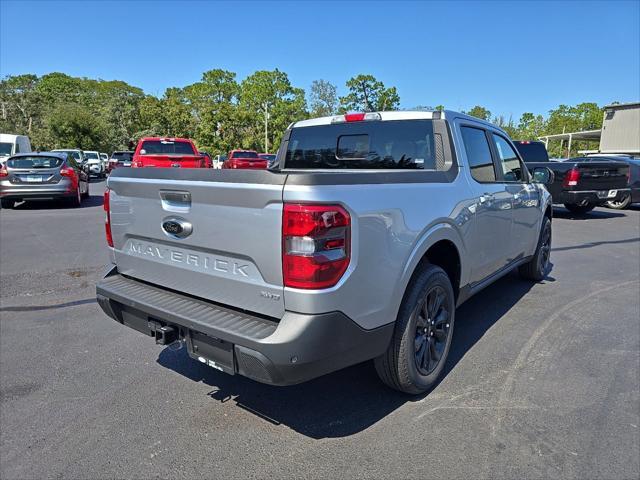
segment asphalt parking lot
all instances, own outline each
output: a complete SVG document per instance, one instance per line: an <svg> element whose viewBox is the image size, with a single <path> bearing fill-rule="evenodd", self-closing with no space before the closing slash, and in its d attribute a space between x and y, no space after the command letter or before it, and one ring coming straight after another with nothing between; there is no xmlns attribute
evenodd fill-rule
<svg viewBox="0 0 640 480"><path fill-rule="evenodd" d="M573 217L561 207L555 211L551 273L543 283L531 284L511 274L473 298L458 310L455 335L445 377L430 394L412 399L383 388L370 364L359 365L299 386L281 388L265 386L244 378L228 376L189 359L184 350L172 351L106 317L95 303L95 284L106 261L102 203L103 181L91 185L93 196L78 210L47 203L20 206L0 212L0 424L0 478L150 478L154 477L309 478L639 478L640 472L640 208L621 212L600 208L585 217Z"/></svg>

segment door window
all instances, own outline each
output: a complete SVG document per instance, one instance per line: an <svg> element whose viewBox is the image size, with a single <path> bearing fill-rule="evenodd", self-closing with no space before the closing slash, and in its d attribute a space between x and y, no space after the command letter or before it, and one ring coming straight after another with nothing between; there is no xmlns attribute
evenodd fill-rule
<svg viewBox="0 0 640 480"><path fill-rule="evenodd" d="M461 127L461 132L469 166L473 177L477 181L483 183L496 181L496 175L488 141L484 130L478 128L468 127Z"/></svg>
<svg viewBox="0 0 640 480"><path fill-rule="evenodd" d="M498 162L502 169L504 181L509 182L524 182L524 174L521 163L516 153L509 143L502 137L493 133L492 135L498 158Z"/></svg>

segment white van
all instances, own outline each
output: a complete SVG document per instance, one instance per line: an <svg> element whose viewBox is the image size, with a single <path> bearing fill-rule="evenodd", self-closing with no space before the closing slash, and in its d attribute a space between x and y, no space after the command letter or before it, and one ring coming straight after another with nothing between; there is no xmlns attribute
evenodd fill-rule
<svg viewBox="0 0 640 480"><path fill-rule="evenodd" d="M30 141L28 137L23 135L4 134L0 134L0 163L3 163L8 157L18 153L28 153L32 151Z"/></svg>

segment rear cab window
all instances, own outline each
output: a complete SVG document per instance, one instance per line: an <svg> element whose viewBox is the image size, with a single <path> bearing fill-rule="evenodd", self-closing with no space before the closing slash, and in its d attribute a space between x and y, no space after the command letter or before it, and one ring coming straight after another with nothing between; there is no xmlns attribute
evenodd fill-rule
<svg viewBox="0 0 640 480"><path fill-rule="evenodd" d="M133 156L131 152L114 152L112 155L111 159L117 160L121 162L130 161L132 161L132 156Z"/></svg>
<svg viewBox="0 0 640 480"><path fill-rule="evenodd" d="M365 121L293 128L288 139L284 162L284 169L320 170L351 169L395 170L403 169L447 171L452 163L444 160L442 135L434 133L433 120L388 120L386 121Z"/></svg>
<svg viewBox="0 0 640 480"><path fill-rule="evenodd" d="M36 156L25 156L23 157L10 158L7 162L7 167L14 169L23 169L54 168L58 167L64 162L60 157Z"/></svg>
<svg viewBox="0 0 640 480"><path fill-rule="evenodd" d="M183 155L196 155L196 154L191 143L185 141L161 140L144 140L140 150L140 155L170 155L174 154Z"/></svg>
<svg viewBox="0 0 640 480"><path fill-rule="evenodd" d="M525 162L548 162L549 160L548 153L545 146L542 142L534 141L515 141L514 143L520 155Z"/></svg>
<svg viewBox="0 0 640 480"><path fill-rule="evenodd" d="M231 158L235 158L250 159L262 160L255 151L234 151L236 152L232 152Z"/></svg>

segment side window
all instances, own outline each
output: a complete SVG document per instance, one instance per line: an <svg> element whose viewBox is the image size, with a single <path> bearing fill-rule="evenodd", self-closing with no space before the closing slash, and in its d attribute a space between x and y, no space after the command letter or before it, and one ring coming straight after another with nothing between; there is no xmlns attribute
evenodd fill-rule
<svg viewBox="0 0 640 480"><path fill-rule="evenodd" d="M492 158L489 144L484 130L471 127L461 127L461 131L464 145L471 173L474 179L479 182L496 182L496 175Z"/></svg>
<svg viewBox="0 0 640 480"><path fill-rule="evenodd" d="M500 166L501 164L504 181L509 182L523 182L525 178L520 161L515 151L504 138L493 133L492 135L498 156Z"/></svg>
<svg viewBox="0 0 640 480"><path fill-rule="evenodd" d="M17 153L21 153L20 146L20 145L19 141L16 141L15 146L15 151L16 155Z"/></svg>

